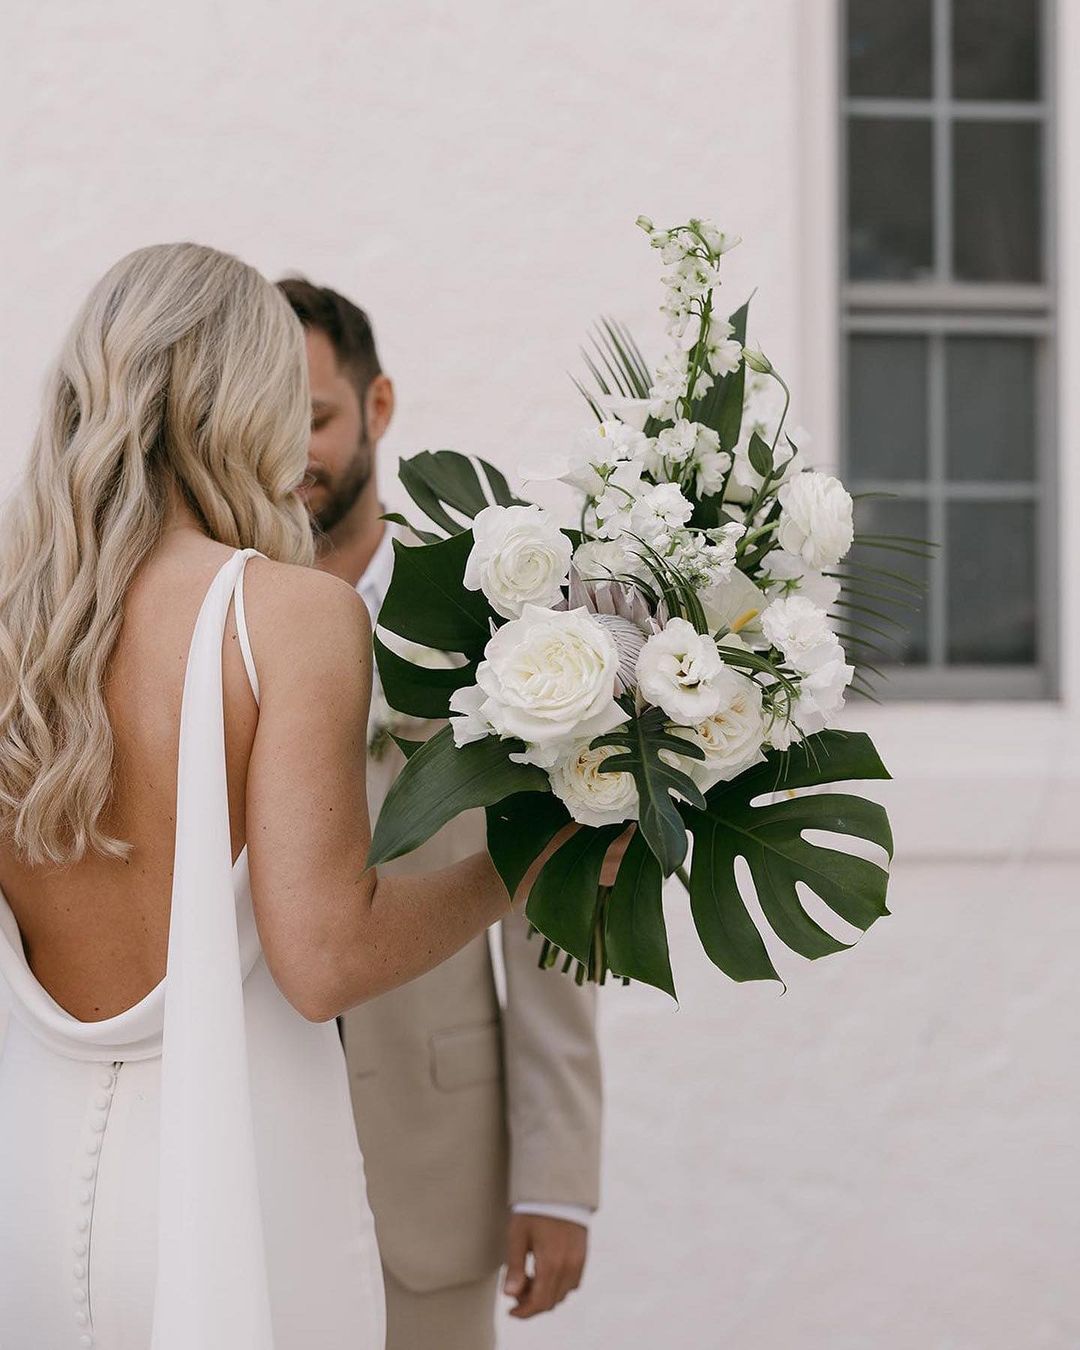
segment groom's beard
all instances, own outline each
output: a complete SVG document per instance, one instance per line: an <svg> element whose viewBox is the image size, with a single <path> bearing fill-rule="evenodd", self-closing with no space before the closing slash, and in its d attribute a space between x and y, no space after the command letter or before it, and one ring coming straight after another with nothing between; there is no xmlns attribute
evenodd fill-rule
<svg viewBox="0 0 1080 1350"><path fill-rule="evenodd" d="M313 512L313 521L318 535L327 536L345 519L369 483L372 470L372 455L370 446L365 438L361 443L353 460L338 478L333 478L318 469L313 474L314 482L327 493L326 499L317 511Z"/></svg>

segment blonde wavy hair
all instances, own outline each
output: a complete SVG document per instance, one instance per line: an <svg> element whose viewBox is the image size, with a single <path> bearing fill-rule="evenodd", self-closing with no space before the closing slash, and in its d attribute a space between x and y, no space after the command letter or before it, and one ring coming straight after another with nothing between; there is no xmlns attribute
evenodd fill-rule
<svg viewBox="0 0 1080 1350"><path fill-rule="evenodd" d="M314 549L308 513L294 491L307 464L310 407L302 327L281 293L252 267L214 249L183 243L140 249L118 262L94 288L74 323L50 379L28 469L0 521L0 834L31 864L69 864L91 849L121 858L129 846L105 833L100 823L113 791L113 740L104 698L106 668L121 627L125 596L138 569L156 547L167 519L171 484L180 490L209 537L233 547L251 547L276 560L310 564Z"/></svg>

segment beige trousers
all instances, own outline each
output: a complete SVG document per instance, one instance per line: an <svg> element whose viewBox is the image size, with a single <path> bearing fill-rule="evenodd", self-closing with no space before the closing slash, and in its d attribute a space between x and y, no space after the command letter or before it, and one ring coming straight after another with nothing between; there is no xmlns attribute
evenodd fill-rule
<svg viewBox="0 0 1080 1350"><path fill-rule="evenodd" d="M500 1271L479 1281L426 1293L416 1293L407 1289L384 1267L387 1322L386 1350L495 1350L495 1309Z"/></svg>

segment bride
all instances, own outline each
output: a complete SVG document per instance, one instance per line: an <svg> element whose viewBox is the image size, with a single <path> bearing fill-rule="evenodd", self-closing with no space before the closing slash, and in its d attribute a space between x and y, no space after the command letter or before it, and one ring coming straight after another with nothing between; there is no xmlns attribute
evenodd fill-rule
<svg viewBox="0 0 1080 1350"><path fill-rule="evenodd" d="M374 1350L382 1344L381 1276L334 1015L432 968L505 913L511 903L486 854L423 877L381 878L365 866L370 837L364 784L371 637L364 603L348 585L309 567L314 544L297 490L305 471L310 411L302 330L282 295L253 269L211 248L183 244L142 249L119 262L90 293L52 374L29 468L0 529L0 998L13 1012L0 1062L0 1344L6 1350Z"/></svg>

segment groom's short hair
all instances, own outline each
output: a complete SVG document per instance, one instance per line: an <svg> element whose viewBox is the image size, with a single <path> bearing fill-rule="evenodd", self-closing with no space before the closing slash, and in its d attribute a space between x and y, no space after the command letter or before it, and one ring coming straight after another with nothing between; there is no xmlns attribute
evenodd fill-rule
<svg viewBox="0 0 1080 1350"><path fill-rule="evenodd" d="M322 332L332 344L339 365L352 381L361 402L371 382L381 371L372 326L366 313L346 298L330 288L317 286L301 276L281 279L277 284L305 328Z"/></svg>

